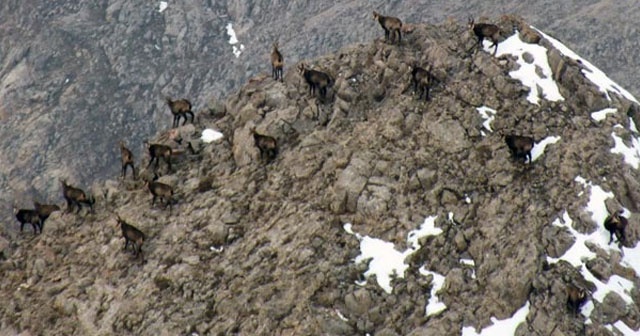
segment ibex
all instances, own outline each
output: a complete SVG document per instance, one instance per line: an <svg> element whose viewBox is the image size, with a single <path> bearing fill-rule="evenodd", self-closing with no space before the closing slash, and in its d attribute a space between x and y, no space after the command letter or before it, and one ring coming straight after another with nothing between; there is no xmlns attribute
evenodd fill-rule
<svg viewBox="0 0 640 336"><path fill-rule="evenodd" d="M166 184L157 181L158 177L156 174L151 182L147 181L145 184L148 189L153 196L152 201L152 206L155 205L156 198L160 198L160 201L164 203L166 208L167 204L171 213L172 205L172 198L174 193L172 187Z"/></svg>
<svg viewBox="0 0 640 336"><path fill-rule="evenodd" d="M373 11L373 19L379 22L385 32L385 41L389 41L391 32L395 34L391 36L393 40L396 33L398 37L398 44L402 43L401 42L401 37L402 21L396 17L386 16L381 15L375 11Z"/></svg>
<svg viewBox="0 0 640 336"><path fill-rule="evenodd" d="M620 210L610 215L605 219L604 224L605 229L610 233L610 239L609 244L613 243L614 235L616 237L619 243L620 242L623 246L626 242L626 237L625 230L628 223L628 219L622 216L623 210Z"/></svg>
<svg viewBox="0 0 640 336"><path fill-rule="evenodd" d="M124 141L120 141L121 158L122 168L122 178L124 179L126 175L126 171L128 166L130 166L132 171L133 178L135 181L136 177L136 174L134 164L134 157L132 153L129 149L125 147Z"/></svg>
<svg viewBox="0 0 640 336"><path fill-rule="evenodd" d="M71 186L67 184L65 180L60 180L63 190L63 196L67 203L67 212L70 212L73 206L75 205L77 206L77 210L76 214L80 212L82 204L88 205L92 213L94 212L93 207L95 200L91 195L89 196L82 190Z"/></svg>
<svg viewBox="0 0 640 336"><path fill-rule="evenodd" d="M309 87L309 94L313 94L317 88L321 97L325 97L327 93L327 88L333 84L333 79L327 74L323 72L311 69L307 69L304 63L300 63L298 67L300 73L304 78Z"/></svg>
<svg viewBox="0 0 640 336"><path fill-rule="evenodd" d="M534 138L526 136L510 135L506 135L504 138L506 143L515 159L523 158L530 163L532 162L532 157L531 152L534 146Z"/></svg>
<svg viewBox="0 0 640 336"><path fill-rule="evenodd" d="M22 232L25 224L31 224L35 234L37 234L39 229L42 234L42 222L40 217L37 211L32 209L18 209L14 204L13 208L15 217L20 223L20 231Z"/></svg>
<svg viewBox="0 0 640 336"><path fill-rule="evenodd" d="M171 171L171 157L173 152L172 148L166 145L160 144L151 144L146 142L150 156L150 160L147 168L151 166L151 165L155 160L155 169L157 169L159 165L160 157L166 162L168 166L168 170Z"/></svg>
<svg viewBox="0 0 640 336"><path fill-rule="evenodd" d="M193 124L194 116L192 109L192 105L189 100L185 99L180 99L173 101L169 97L165 97L165 100L171 111L174 117L172 127L174 128L179 126L180 117L184 117L183 125L185 125L188 120L188 115L192 116L191 117L191 121Z"/></svg>
<svg viewBox="0 0 640 336"><path fill-rule="evenodd" d="M474 19L470 17L468 21L468 27L473 31L475 35L478 40L479 47L482 48L482 43L485 38L491 40L492 44L490 47L494 47L493 55L495 55L497 51L497 45L499 41L500 37L500 29L497 25L482 23L475 24Z"/></svg>
<svg viewBox="0 0 640 336"><path fill-rule="evenodd" d="M257 146L260 152L260 159L264 161L265 155L268 162L272 161L276 157L278 150L277 143L276 139L270 136L266 135L260 134L255 131L255 127L251 128L251 132L253 136L255 145Z"/></svg>
<svg viewBox="0 0 640 336"><path fill-rule="evenodd" d="M276 80L280 79L281 82L283 79L283 68L284 62L283 57L279 50L278 49L278 43L276 42L274 43L273 44L273 49L270 56L271 57L272 73L272 77Z"/></svg>
<svg viewBox="0 0 640 336"><path fill-rule="evenodd" d="M141 248L145 240L145 234L135 227L127 223L118 216L117 219L117 223L121 229L125 242L124 250L126 250L130 242L132 244L134 256L138 256L142 257L142 252Z"/></svg>

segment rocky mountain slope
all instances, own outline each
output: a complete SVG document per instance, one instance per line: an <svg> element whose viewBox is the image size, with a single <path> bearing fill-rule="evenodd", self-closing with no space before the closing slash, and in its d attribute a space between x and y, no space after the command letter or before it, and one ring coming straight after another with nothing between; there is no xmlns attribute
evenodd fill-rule
<svg viewBox="0 0 640 336"><path fill-rule="evenodd" d="M283 83L260 73L223 100L212 101L196 124L158 133L153 141L179 146L171 138L191 141L199 152L186 151L174 158L174 171L159 167L160 179L176 188L173 209L150 205L151 196L142 184L154 174L144 169L138 181L110 179L95 185L96 213L55 213L46 223L43 235L34 236L28 231L3 244L0 286L0 334L58 335L471 335L523 311L515 335L613 335L640 328L638 266L629 261L636 251L639 206L637 143L638 105L628 93L601 77L593 81L594 68L514 17L506 16L496 20L507 38L495 57L483 50L474 52L475 37L454 19L440 25L416 24L399 47L378 39L345 47L306 63L330 73L336 79L327 98L312 97L298 72L286 71ZM390 289L383 287L385 272L372 271L375 261L365 256L365 243L375 240L406 254L403 271L391 276ZM608 245L600 214L624 207L629 220L626 246ZM432 65L436 82L429 102L418 100L409 84L413 64ZM145 231L144 263L124 251L117 216ZM533 163L513 161L501 134L533 135L537 142ZM268 165L261 161L250 132L252 128L279 140L279 156ZM589 301L578 315L567 311L565 288L570 283L589 290ZM216 128L226 137L206 145L197 139L204 128ZM533 83L526 87L512 72L528 68ZM572 249L579 247L588 258L574 260ZM434 313L433 300L443 303ZM555 85L558 97L549 90Z"/></svg>
<svg viewBox="0 0 640 336"><path fill-rule="evenodd" d="M0 168L0 212L7 223L11 203L27 207L32 198L52 202L60 200L57 178L76 178L79 184L86 186L117 173L117 142L124 139L138 157L144 154L142 142L170 124L171 116L163 101L164 96L190 98L198 111L207 111L210 99L219 99L236 90L252 76L268 70L267 54L273 40L279 39L288 66L302 59L317 57L347 45L370 41L381 32L370 16L373 9L398 16L408 23L443 23L449 16L463 22L470 15L496 17L508 13L518 13L543 30L561 38L583 56L593 60L615 79L635 93L640 92L633 74L638 57L635 3L630 1L586 1L576 2L538 1L451 1L439 3L430 1L377 1L364 3L357 1L167 1L168 7L160 13L159 2L136 2L119 0L11 1L0 2L0 76L0 155L5 158ZM238 59L233 56L226 27L231 22L240 42L245 48Z"/></svg>

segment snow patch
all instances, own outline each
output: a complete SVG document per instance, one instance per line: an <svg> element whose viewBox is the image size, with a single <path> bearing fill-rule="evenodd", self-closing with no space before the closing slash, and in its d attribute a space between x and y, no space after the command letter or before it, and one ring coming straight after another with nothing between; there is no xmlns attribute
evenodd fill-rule
<svg viewBox="0 0 640 336"><path fill-rule="evenodd" d="M535 144L531 152L532 157L532 161L536 160L543 154L545 149L547 145L556 143L557 142L561 139L559 136L549 136L551 137L547 137L539 142Z"/></svg>
<svg viewBox="0 0 640 336"><path fill-rule="evenodd" d="M529 312L530 305L528 301L524 306L514 313L513 317L503 320L498 320L494 317L491 317L492 325L482 329L480 333L477 333L474 327L463 327L462 332L462 336L484 336L507 335L514 335L519 324L525 321L525 319Z"/></svg>
<svg viewBox="0 0 640 336"><path fill-rule="evenodd" d="M539 105L540 96L550 101L562 101L564 99L560 93L557 83L553 79L553 75L547 57L547 49L541 45L526 43L520 39L517 30L516 33L502 42L498 44L496 55L497 57L508 54L515 56L519 65L518 69L510 72L509 74L512 78L520 80L522 84L530 88L530 91L527 100L533 104ZM490 52L488 48L490 41L485 41L485 51ZM525 60L525 55L532 62L530 63Z"/></svg>
<svg viewBox="0 0 640 336"><path fill-rule="evenodd" d="M635 133L639 133L635 123L633 119L630 116L629 119L629 129Z"/></svg>
<svg viewBox="0 0 640 336"><path fill-rule="evenodd" d="M579 233L572 227L573 221L565 210L562 218L558 218L552 222L552 225L566 228L575 238L574 244L563 255L558 258L547 257L548 263L555 263L561 260L565 260L573 266L576 267L581 267L586 260L593 258L597 255L586 246L585 242L591 239L591 235L587 236Z"/></svg>
<svg viewBox="0 0 640 336"><path fill-rule="evenodd" d="M403 261L420 248L419 239L423 237L435 235L442 233L441 229L435 227L435 220L437 216L426 217L424 222L419 228L408 233L407 240L409 248L402 252L396 250L394 244L380 239L367 236L363 236L353 231L350 223L344 224L343 228L348 233L355 236L360 242L360 246L361 254L355 258L355 262L360 263L370 259L369 268L364 274L365 278L376 274L377 283L388 293L392 293L391 281L393 277L404 278L404 273L409 266Z"/></svg>
<svg viewBox="0 0 640 336"><path fill-rule="evenodd" d="M216 141L223 138L223 134L222 133L212 129L204 129L202 133L201 140L206 143L210 143L214 141Z"/></svg>
<svg viewBox="0 0 640 336"><path fill-rule="evenodd" d="M237 59L245 48L243 44L241 44L240 45L235 32L233 28L232 23L228 23L226 27L227 33L230 38L228 43L232 45L233 53ZM239 44L239 46L236 46L236 44Z"/></svg>
<svg viewBox="0 0 640 336"><path fill-rule="evenodd" d="M608 92L613 92L621 95L627 99L636 103L639 103L633 95L613 81L603 72L589 62L582 58L559 41L532 26L532 28L536 30L556 48L562 54L577 61L583 65L582 73L592 82L599 87L599 90L604 93L609 100L611 100Z"/></svg>
<svg viewBox="0 0 640 336"><path fill-rule="evenodd" d="M609 246L609 233L604 228L603 223L608 214L604 200L615 196L610 192L606 192L600 187L579 176L574 179L590 191L589 200L585 209L591 216L592 220L597 224L597 229L589 234L582 234L576 231L572 226L573 221L565 210L562 216L554 221L552 225L565 227L575 239L574 244L559 258L546 257L551 264L561 260L565 260L578 269L586 280L594 284L597 289L591 294L592 299L583 306L581 312L587 319L586 323L591 323L590 315L595 307L593 301L601 303L608 294L613 292L620 296L628 305L633 303L630 293L634 286L633 282L617 275L612 275L606 283L599 280L585 267L585 262L597 256L587 247L586 242L593 244L606 251L619 249L615 246ZM632 249L623 248L623 258L622 263L633 267L636 272L640 271L640 264L637 260L640 256L640 246ZM622 322L617 322L620 330L631 330ZM623 216L629 216L630 212L624 208Z"/></svg>
<svg viewBox="0 0 640 336"><path fill-rule="evenodd" d="M464 265L469 266L473 268L472 271L471 277L472 279L476 279L475 270L475 261L471 259L460 259L459 262Z"/></svg>
<svg viewBox="0 0 640 336"><path fill-rule="evenodd" d="M615 108L605 108L605 109L591 113L592 120L593 119L597 121L601 121L605 119L608 114L613 114L617 113L617 109Z"/></svg>
<svg viewBox="0 0 640 336"><path fill-rule="evenodd" d="M640 164L640 141L635 137L631 136L631 146L626 146L622 138L616 135L614 131L610 134L614 140L614 146L611 150L611 153L618 154L622 154L625 162L635 169L637 169Z"/></svg>
<svg viewBox="0 0 640 336"><path fill-rule="evenodd" d="M437 273L427 270L424 266L419 269L419 273L425 276L429 275L433 275L432 286L430 293L430 297L427 305L425 311L426 316L436 315L446 309L446 305L440 301L436 294L438 293L444 284L445 277Z"/></svg>
<svg viewBox="0 0 640 336"><path fill-rule="evenodd" d="M159 6L159 7L158 11L161 13L166 9L168 8L168 3L165 1L160 1Z"/></svg>
<svg viewBox="0 0 640 336"><path fill-rule="evenodd" d="M490 132L494 132L491 128L491 123L495 118L495 116L497 112L493 109L486 106L481 106L483 107L476 108L478 112L482 117L485 121L483 123L483 127Z"/></svg>

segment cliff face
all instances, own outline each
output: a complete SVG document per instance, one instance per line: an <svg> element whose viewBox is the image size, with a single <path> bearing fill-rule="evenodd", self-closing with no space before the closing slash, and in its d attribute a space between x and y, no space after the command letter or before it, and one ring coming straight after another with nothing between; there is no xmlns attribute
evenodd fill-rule
<svg viewBox="0 0 640 336"><path fill-rule="evenodd" d="M616 334L617 330L640 329L637 288L639 267L634 260L640 204L637 164L637 104L632 96L554 40L516 18L505 16L498 21L504 38L494 58L489 50L475 50L476 38L461 24L451 20L442 25L415 24L398 47L378 38L371 42L349 46L305 64L329 73L335 80L326 98L310 96L305 82L285 53L286 70L283 83L258 74L224 100L211 100L195 124L157 133L153 141L176 147L172 172L160 164L160 180L176 188L172 209L151 205L151 196L142 184L153 176L152 169L142 169L138 181L105 180L95 184L96 213L53 213L39 237L26 232L3 244L2 260L0 334L127 335L427 335L471 334L510 317L516 335ZM122 251L123 239L115 220L117 215L146 233L143 262ZM629 222L625 247L609 244L603 216L624 207ZM512 159L502 135L528 135L536 139L532 163ZM419 100L410 84L411 66L432 66L431 100ZM261 161L250 130L277 138L279 154L271 164ZM565 289L570 283L587 290L589 298L579 315L567 311ZM225 138L208 144L197 140L205 127L221 131ZM137 164L143 168L148 161L138 157ZM381 258L396 256L395 263Z"/></svg>
<svg viewBox="0 0 640 336"><path fill-rule="evenodd" d="M638 34L632 23L636 12L627 3L616 1L597 1L575 3L503 1L469 1L438 4L424 1L363 3L356 1L290 1L284 2L262 1L195 1L169 2L166 10L159 11L160 2L141 3L128 1L18 1L13 0L0 3L0 120L0 155L7 159L0 165L1 213L10 214L9 204L28 205L33 197L51 202L60 200L57 178L72 178L85 187L117 173L118 141L124 139L139 157L143 152L142 142L170 125L171 117L163 101L164 96L190 98L197 112L209 109L210 100L219 99L236 90L252 76L268 70L267 55L272 41L278 39L288 64L332 52L345 45L370 41L381 33L377 23L371 20L371 10L400 17L407 23L443 23L449 16L464 22L469 15L495 17L504 13L518 13L540 28L564 39L582 55L593 61L632 92L639 92L633 73L639 49L634 46ZM235 58L226 26L231 23L241 46L245 47L239 57Z"/></svg>

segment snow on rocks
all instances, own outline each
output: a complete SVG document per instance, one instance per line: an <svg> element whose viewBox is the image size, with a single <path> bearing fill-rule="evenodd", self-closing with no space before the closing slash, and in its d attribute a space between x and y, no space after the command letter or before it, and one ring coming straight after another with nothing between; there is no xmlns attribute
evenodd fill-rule
<svg viewBox="0 0 640 336"><path fill-rule="evenodd" d="M553 79L553 75L548 60L546 48L540 45L527 43L521 40L517 31L516 33L502 42L498 44L496 55L498 57L505 55L512 55L516 57L519 68L509 73L512 78L520 80L525 86L529 87L530 91L527 100L533 104L539 105L540 97L550 101L562 101L564 99L560 93L557 83ZM488 53L488 40L484 46Z"/></svg>
<svg viewBox="0 0 640 336"><path fill-rule="evenodd" d="M435 221L438 216L428 216L418 229L410 231L407 236L407 243L409 247L401 252L396 249L394 244L380 239L367 236L363 236L353 231L350 223L344 224L343 228L348 233L355 236L360 242L360 254L356 257L355 262L358 263L364 262L369 260L369 268L364 274L365 278L375 274L378 284L390 295L393 289L391 285L392 277L404 278L404 274L409 266L405 262L406 258L420 249L419 239L428 236L433 236L441 234L442 230L435 227ZM423 275L427 275L431 274L433 277L431 295L429 302L425 308L428 315L436 314L444 310L447 307L435 296L444 283L445 277L437 273L427 270L424 266L418 271Z"/></svg>

